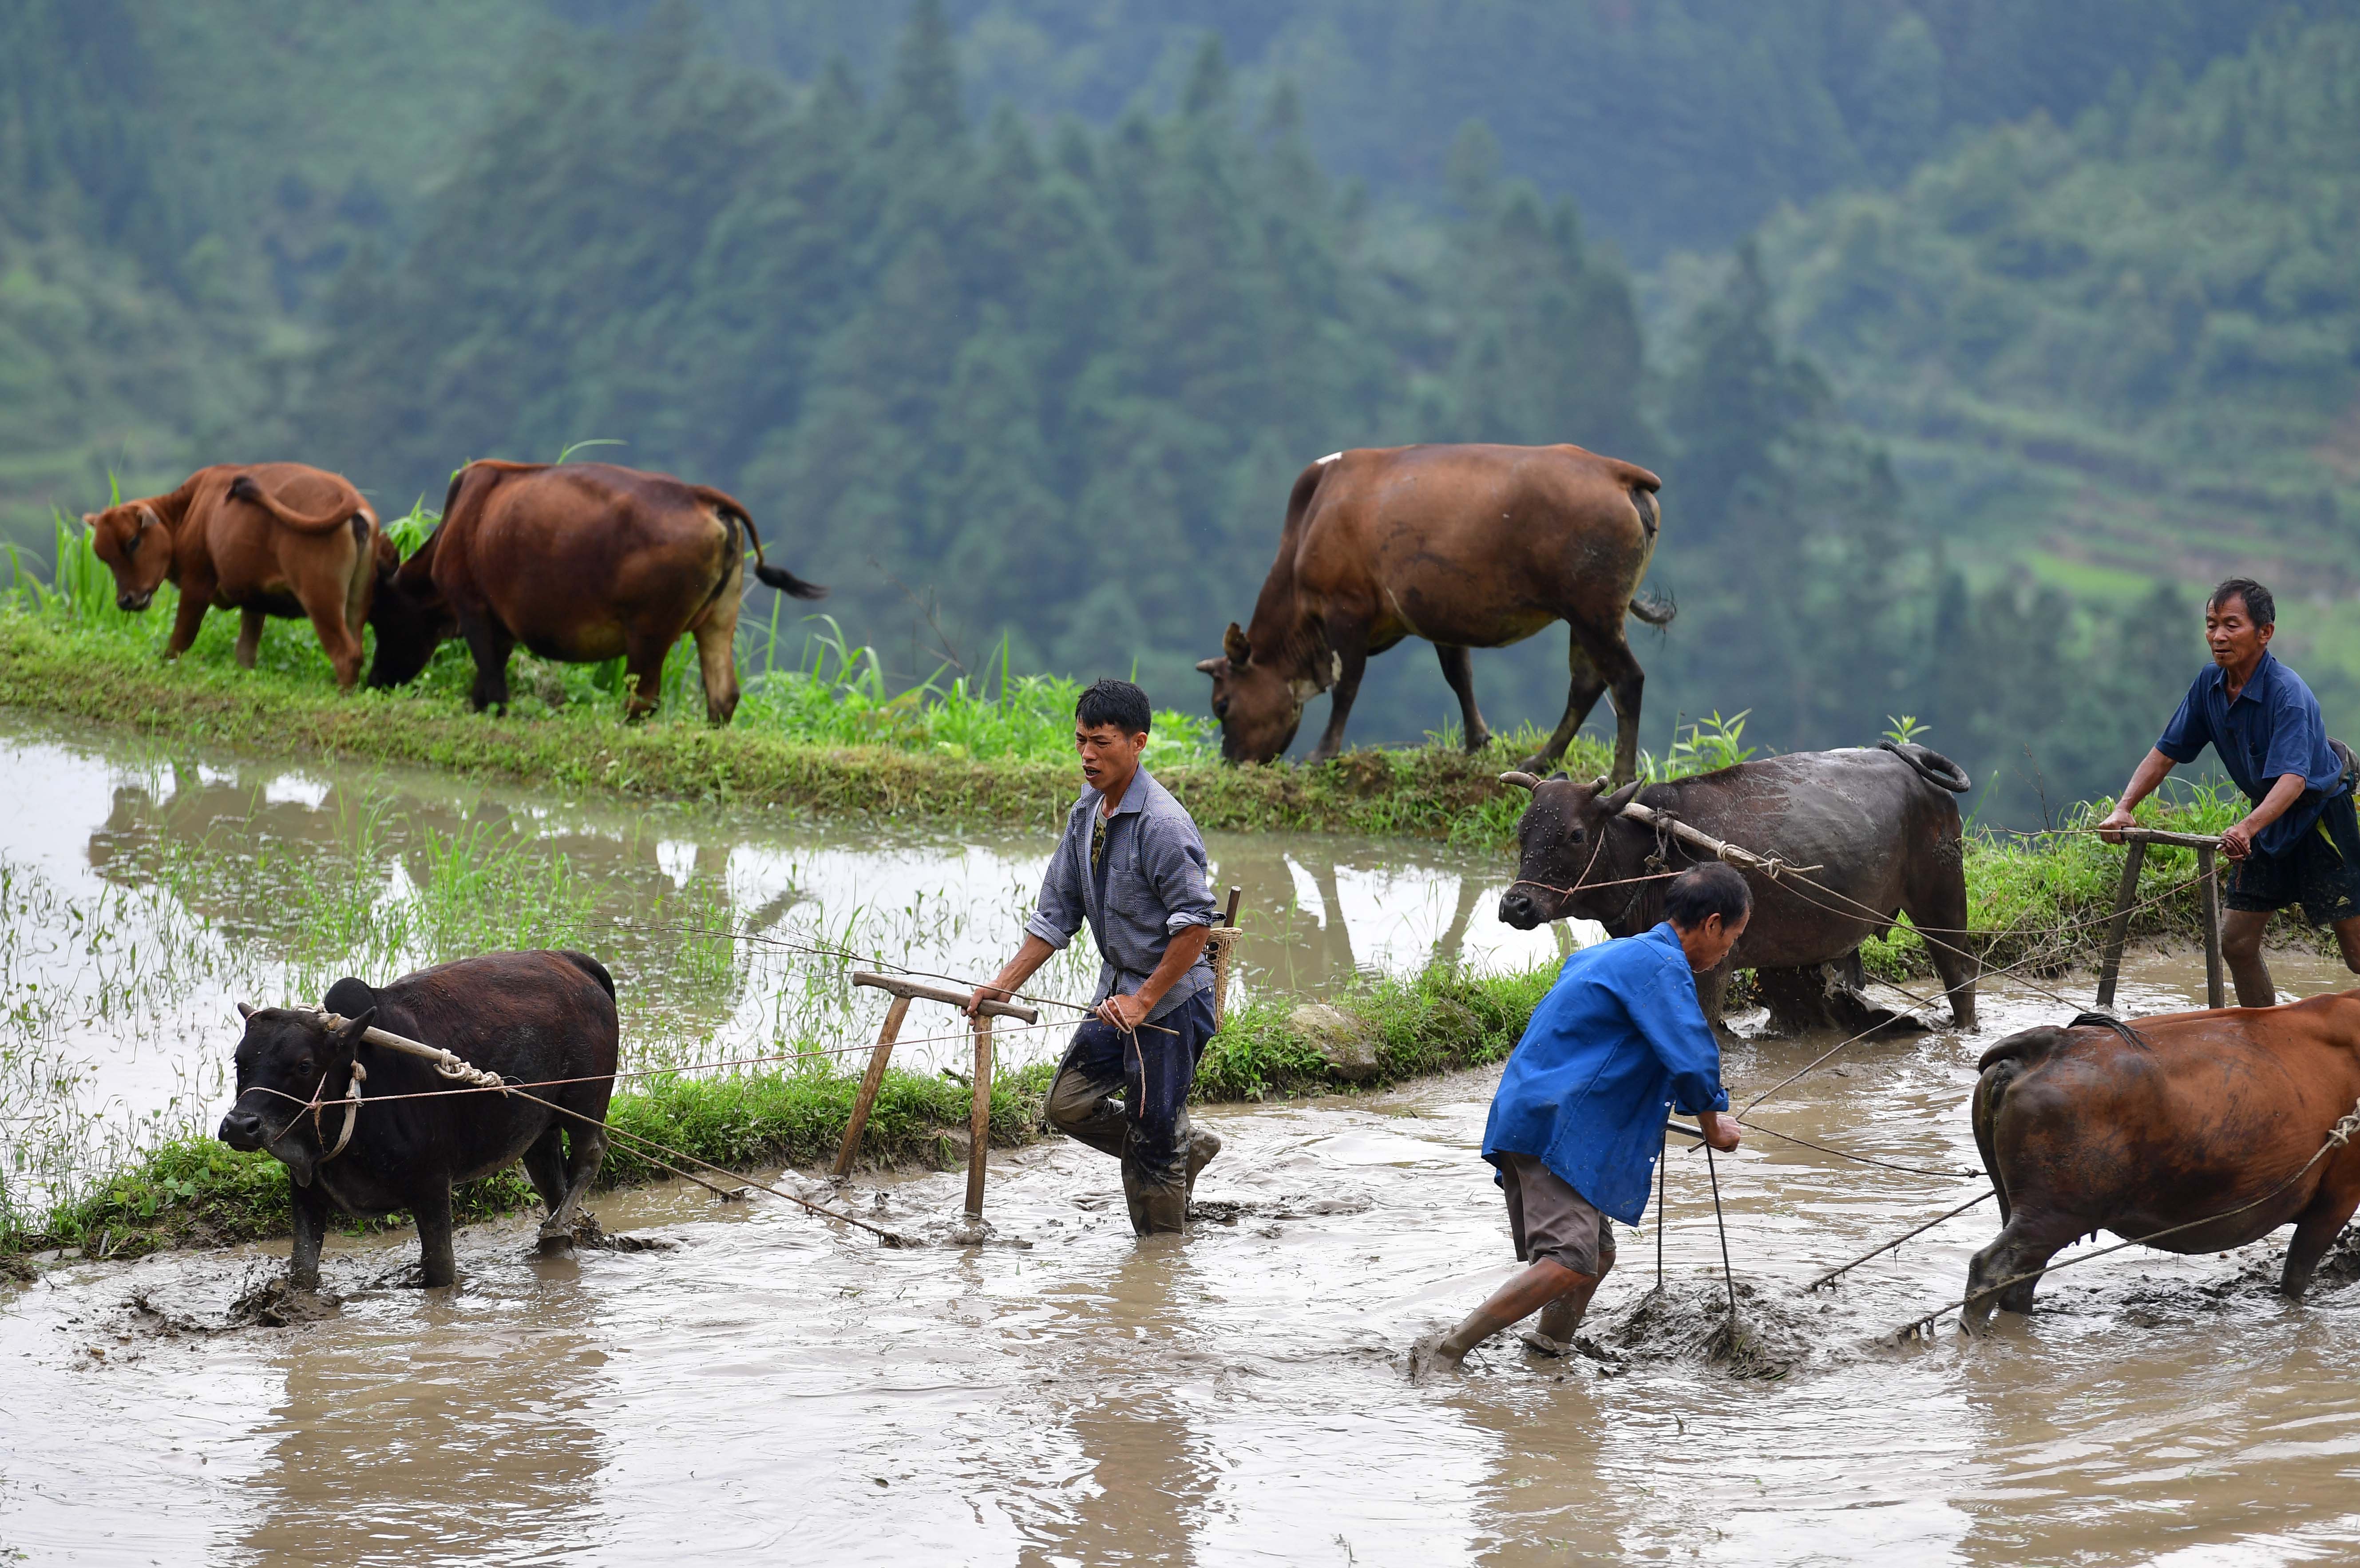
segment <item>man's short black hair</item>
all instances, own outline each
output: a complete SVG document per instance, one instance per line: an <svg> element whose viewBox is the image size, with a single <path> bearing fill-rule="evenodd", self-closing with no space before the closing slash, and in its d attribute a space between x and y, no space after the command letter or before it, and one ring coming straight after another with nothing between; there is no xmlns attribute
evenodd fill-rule
<svg viewBox="0 0 2360 1568"><path fill-rule="evenodd" d="M2259 583L2246 577L2234 577L2218 583L2205 603L2208 609L2217 609L2233 598L2242 599L2248 617L2257 628L2275 625L2275 602L2270 591Z"/></svg>
<svg viewBox="0 0 2360 1568"><path fill-rule="evenodd" d="M1742 875L1725 864L1717 861L1691 867L1668 883L1665 897L1665 913L1676 927L1685 931L1696 930L1710 915L1720 914L1726 929L1750 913L1753 901L1750 887Z"/></svg>
<svg viewBox="0 0 2360 1568"><path fill-rule="evenodd" d="M1126 735L1151 732L1153 711L1145 692L1133 682L1104 677L1082 692L1076 710L1076 724L1086 730L1111 724Z"/></svg>

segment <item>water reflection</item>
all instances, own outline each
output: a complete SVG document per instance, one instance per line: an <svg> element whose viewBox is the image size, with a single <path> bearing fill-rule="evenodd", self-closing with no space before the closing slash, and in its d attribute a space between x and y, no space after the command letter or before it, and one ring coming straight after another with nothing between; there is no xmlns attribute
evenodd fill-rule
<svg viewBox="0 0 2360 1568"><path fill-rule="evenodd" d="M1067 1484L1068 1506L1036 1517L1017 1560L1027 1565L1119 1563L1176 1563L1189 1561L1204 1507L1217 1486L1217 1475L1192 1424L1180 1385L1189 1376L1193 1329L1185 1303L1197 1288L1181 1238L1157 1236L1142 1242L1115 1265L1102 1290L1074 1298L1062 1336L1066 1383L1086 1390L1064 1415L1064 1436L1087 1472Z"/></svg>
<svg viewBox="0 0 2360 1568"><path fill-rule="evenodd" d="M284 1338L277 1359L285 1392L260 1432L270 1443L265 1466L246 1485L259 1505L242 1543L258 1564L487 1563L546 1560L600 1539L599 1476L611 1439L587 1415L604 1391L606 1358L592 1298L582 1290L571 1263L537 1268L534 1285L497 1302L401 1290L375 1305L383 1317L362 1326L346 1320ZM491 1289L505 1297L517 1282L505 1277Z"/></svg>

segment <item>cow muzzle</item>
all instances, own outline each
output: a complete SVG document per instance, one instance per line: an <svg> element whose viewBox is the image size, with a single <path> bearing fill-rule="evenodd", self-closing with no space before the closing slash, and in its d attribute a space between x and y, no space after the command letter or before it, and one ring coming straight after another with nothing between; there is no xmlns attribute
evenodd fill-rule
<svg viewBox="0 0 2360 1568"><path fill-rule="evenodd" d="M154 598L154 589L135 593L126 592L118 594L116 603L120 610L130 613L141 612L148 607Z"/></svg>
<svg viewBox="0 0 2360 1568"><path fill-rule="evenodd" d="M223 1119L216 1134L221 1141L236 1150L250 1152L263 1149L267 1141L267 1130L259 1113L243 1108L233 1108Z"/></svg>
<svg viewBox="0 0 2360 1568"><path fill-rule="evenodd" d="M1549 916L1535 898L1523 887L1512 886L1502 897L1498 908L1498 918L1503 923L1521 931L1532 930L1546 922Z"/></svg>

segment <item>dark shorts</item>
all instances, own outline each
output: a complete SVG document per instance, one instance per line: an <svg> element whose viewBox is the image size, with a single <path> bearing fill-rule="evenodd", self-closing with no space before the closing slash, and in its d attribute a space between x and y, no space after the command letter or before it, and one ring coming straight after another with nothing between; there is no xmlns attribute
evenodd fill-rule
<svg viewBox="0 0 2360 1568"><path fill-rule="evenodd" d="M2251 912L2277 911L2300 901L2308 922L2324 928L2360 916L2360 821L2350 795L2328 801L2316 825L2287 850L2275 855L2254 854L2237 866L2225 889L2224 903L2229 909Z"/></svg>
<svg viewBox="0 0 2360 1568"><path fill-rule="evenodd" d="M1613 1265L1616 1251L1609 1219L1533 1155L1501 1151L1500 1169L1516 1255L1521 1261L1549 1260L1575 1272L1594 1277L1604 1275Z"/></svg>

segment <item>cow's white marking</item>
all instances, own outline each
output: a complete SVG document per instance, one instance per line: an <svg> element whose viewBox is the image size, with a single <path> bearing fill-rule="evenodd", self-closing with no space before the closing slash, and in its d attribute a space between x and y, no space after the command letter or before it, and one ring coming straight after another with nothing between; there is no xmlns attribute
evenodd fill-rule
<svg viewBox="0 0 2360 1568"><path fill-rule="evenodd" d="M1339 451L1328 454L1318 459L1316 465L1325 465L1338 461L1343 453Z"/></svg>

